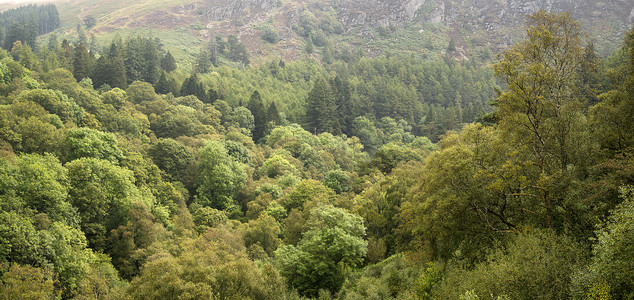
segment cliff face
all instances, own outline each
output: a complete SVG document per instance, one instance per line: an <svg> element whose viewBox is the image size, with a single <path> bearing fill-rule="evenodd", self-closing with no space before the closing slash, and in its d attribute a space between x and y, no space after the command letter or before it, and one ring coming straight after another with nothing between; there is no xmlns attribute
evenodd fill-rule
<svg viewBox="0 0 634 300"><path fill-rule="evenodd" d="M448 25L453 25L457 23L465 23L484 27L488 29L503 27L509 24L522 23L524 15L539 9L558 12L569 11L574 18L583 21L599 21L603 22L611 19L630 24L634 21L634 2L630 0L493 0L354 0L342 0L335 4L342 23L347 26L379 26L404 25L414 20L419 14L419 9L427 2L433 2L427 6L435 7L421 16L426 22L443 22Z"/></svg>
<svg viewBox="0 0 634 300"><path fill-rule="evenodd" d="M273 0L238 0L234 1L220 0L207 0L199 3L197 9L198 14L212 21L221 21L226 20L264 13L271 13L277 6L277 1Z"/></svg>
<svg viewBox="0 0 634 300"><path fill-rule="evenodd" d="M495 50L505 47L521 36L526 14L540 9L553 12L570 12L571 16L580 22L593 37L615 44L619 43L623 32L629 29L634 21L634 1L630 0L408 0L342 0L336 8L341 22L349 32L354 27L367 29L382 26L406 26L416 23L431 23L442 24L458 35L469 35L480 32L485 35L485 42Z"/></svg>
<svg viewBox="0 0 634 300"><path fill-rule="evenodd" d="M470 1L444 0L441 5L444 22L449 25L459 26L464 23L482 27L488 30L495 29L523 22L525 15L533 11L540 9L553 12L570 12L571 16L582 23L598 25L613 21L624 27L630 27L634 18L634 2L630 0L513 0L500 1L496 0L474 0Z"/></svg>
<svg viewBox="0 0 634 300"><path fill-rule="evenodd" d="M340 21L345 27L350 28L356 26L368 26L372 27L381 26L385 27L392 26L403 26L414 20L421 6L425 4L426 0L369 0L365 1L353 0L343 0L336 6Z"/></svg>

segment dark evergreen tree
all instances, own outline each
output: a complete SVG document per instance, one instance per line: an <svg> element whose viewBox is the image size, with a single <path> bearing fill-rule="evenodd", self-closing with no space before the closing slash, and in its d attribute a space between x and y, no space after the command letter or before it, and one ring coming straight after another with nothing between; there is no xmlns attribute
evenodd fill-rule
<svg viewBox="0 0 634 300"><path fill-rule="evenodd" d="M127 79L128 83L138 80L142 80L143 63L142 60L144 57L142 50L142 43L140 37L130 37L125 43L124 59Z"/></svg>
<svg viewBox="0 0 634 300"><path fill-rule="evenodd" d="M281 125L281 120L279 112L275 103L276 102L271 102L267 110L266 117L267 124L269 124L273 126Z"/></svg>
<svg viewBox="0 0 634 300"><path fill-rule="evenodd" d="M168 51L163 57L161 61L161 68L167 72L171 72L177 69L176 61L175 60L171 53Z"/></svg>
<svg viewBox="0 0 634 300"><path fill-rule="evenodd" d="M341 130L335 105L333 92L329 84L322 77L316 80L313 88L308 95L306 114L305 119L308 130L316 134L324 132L329 132L333 134L340 134Z"/></svg>
<svg viewBox="0 0 634 300"><path fill-rule="evenodd" d="M208 49L204 48L202 48L196 59L194 68L197 73L203 73L201 74L208 73L211 69L212 63L211 59L211 55Z"/></svg>
<svg viewBox="0 0 634 300"><path fill-rule="evenodd" d="M160 61L161 59L155 39L151 38L143 38L143 54L144 58L143 63L142 79L147 82L153 84L157 82L160 76Z"/></svg>
<svg viewBox="0 0 634 300"><path fill-rule="evenodd" d="M86 47L83 43L79 43L74 49L73 58L73 74L76 80L79 81L84 78L89 77L90 71L90 56L88 51Z"/></svg>
<svg viewBox="0 0 634 300"><path fill-rule="evenodd" d="M266 114L263 102L261 96L256 89L252 94L249 102L247 107L251 112L254 118L253 140L256 142L260 140L264 135L266 128Z"/></svg>
<svg viewBox="0 0 634 300"><path fill-rule="evenodd" d="M210 103L214 103L214 101L219 99L220 98L218 93L215 89L211 88L207 91L207 99L209 102Z"/></svg>
<svg viewBox="0 0 634 300"><path fill-rule="evenodd" d="M59 59L62 67L70 71L73 71L73 51L68 40L64 39L62 43L59 55Z"/></svg>
<svg viewBox="0 0 634 300"><path fill-rule="evenodd" d="M350 135L352 131L353 122L355 118L359 115L355 106L352 100L352 93L350 87L349 81L345 79L341 79L338 75L332 81L331 85L334 93L336 104L336 112L338 115L340 125L343 133Z"/></svg>
<svg viewBox="0 0 634 300"><path fill-rule="evenodd" d="M198 80L198 75L194 73L184 81L182 87L181 85L180 94L182 96L193 95L203 102L208 103L207 95L204 87L202 83Z"/></svg>
<svg viewBox="0 0 634 300"><path fill-rule="evenodd" d="M179 91L178 84L175 79L168 74L164 71L165 72L162 72L161 76L155 85L155 89L157 93L162 94L167 94L171 92L173 95L177 96L179 95Z"/></svg>
<svg viewBox="0 0 634 300"><path fill-rule="evenodd" d="M99 46L95 35L91 33L89 45L89 49L90 53L95 53L100 52Z"/></svg>
<svg viewBox="0 0 634 300"><path fill-rule="evenodd" d="M48 33L59 27L60 23L59 15L55 5L49 4L40 6L32 5L23 6L0 13L0 28L5 34L3 39L4 43L1 45L7 50L11 50L12 46L15 41L22 41L23 44L26 44L35 49L36 36Z"/></svg>
<svg viewBox="0 0 634 300"><path fill-rule="evenodd" d="M111 65L111 60L105 55L101 55L97 60L91 78L93 82L95 88L98 88L105 84L110 85Z"/></svg>
<svg viewBox="0 0 634 300"><path fill-rule="evenodd" d="M114 42L112 42L108 53L108 57L110 65L110 78L108 84L114 87L118 87L124 89L127 87L127 75L123 50L121 45Z"/></svg>
<svg viewBox="0 0 634 300"><path fill-rule="evenodd" d="M598 97L600 86L600 64L598 56L595 51L594 43L590 42L584 49L583 59L579 70L579 74L582 86L582 95L588 107L598 103Z"/></svg>

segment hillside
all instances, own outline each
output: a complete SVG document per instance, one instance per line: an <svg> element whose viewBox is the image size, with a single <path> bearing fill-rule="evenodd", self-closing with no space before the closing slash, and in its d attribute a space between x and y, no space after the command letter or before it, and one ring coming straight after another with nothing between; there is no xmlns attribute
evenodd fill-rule
<svg viewBox="0 0 634 300"><path fill-rule="evenodd" d="M216 35L226 37L231 34L237 35L254 57L273 55L293 59L303 55L306 37L313 33L312 39L321 38L322 32L327 38L326 44L337 45L341 47L360 46L371 55L385 51L408 52L436 55L446 49L452 38L455 42L458 57L480 54L488 57L488 49L494 53L521 38L524 15L537 9L553 11L570 11L571 15L580 22L597 42L599 52L604 55L620 43L623 34L631 25L634 18L634 4L630 1L539 1L517 0L512 1L480 0L459 1L451 0L438 1L428 0L372 0L368 1L350 0L325 1L303 0L252 0L230 1L214 0L192 1L161 0L133 0L129 1L111 0L61 0L56 2L67 29L72 30L80 20L90 15L96 17L97 25L88 32L99 36L116 30L145 28L160 32L165 31L176 32L181 38L188 36L204 41ZM260 38L268 26L272 27L279 37L279 42L270 44Z"/></svg>
<svg viewBox="0 0 634 300"><path fill-rule="evenodd" d="M237 35L255 61L272 55L290 60L304 56L307 40L309 36L319 51L325 46L334 52L359 47L372 56L388 50L392 52L411 52L434 58L446 51L451 40L457 49L450 54L458 58L477 56L487 59L523 36L524 15L539 8L551 11L570 11L572 17L578 20L596 43L597 51L604 56L620 44L624 32L631 26L634 19L634 5L631 1L553 0L538 1L520 0L371 0L367 1L351 0L318 1L312 0L246 0L234 1L212 0L195 1L161 0L58 0L53 2L58 6L65 30L63 34L75 34L76 25L89 16L95 17L97 25L86 32L101 37L110 37L113 32L126 33L132 30L147 29L160 34L168 48L193 48L215 36ZM267 30L276 35L276 41L269 43L260 38ZM192 57L196 52L185 49L178 54L182 58Z"/></svg>
<svg viewBox="0 0 634 300"><path fill-rule="evenodd" d="M55 5L27 6L0 12L0 279L0 299L498 299L634 299L634 29L627 30L620 42L615 39L631 23L629 3L535 2L334 1L330 3L256 0L198 2L65 0ZM571 14L534 10L520 27L524 13L542 7L552 10L572 9L593 38L589 38ZM594 45L612 54L601 58Z"/></svg>

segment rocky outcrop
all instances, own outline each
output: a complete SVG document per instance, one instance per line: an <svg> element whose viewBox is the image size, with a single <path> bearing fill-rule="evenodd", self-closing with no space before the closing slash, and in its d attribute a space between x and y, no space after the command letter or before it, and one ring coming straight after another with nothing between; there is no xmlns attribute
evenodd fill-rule
<svg viewBox="0 0 634 300"><path fill-rule="evenodd" d="M199 3L197 7L198 14L212 21L220 21L233 19L261 13L265 13L273 11L276 8L277 0L233 0L229 1L225 0L206 0Z"/></svg>
<svg viewBox="0 0 634 300"><path fill-rule="evenodd" d="M351 28L355 26L371 27L384 26L382 27L395 26L402 26L414 20L420 7L425 4L426 0L367 0L363 1L357 0L343 0L337 8L339 19L345 28Z"/></svg>
<svg viewBox="0 0 634 300"><path fill-rule="evenodd" d="M252 52L262 48L261 31L262 24L271 24L280 36L280 42L273 47L283 51L289 49L302 51L306 28L323 29L326 34L356 34L362 39L380 39L376 32L388 33L393 31L375 30L378 26L391 29L429 23L445 25L432 27L428 30L423 26L418 26L416 31L443 35L434 40L454 40L463 55L468 55L471 49L480 50L488 47L493 53L521 39L526 14L539 9L558 12L567 11L584 26L585 30L598 41L598 48L603 47L605 55L621 43L623 34L634 23L634 0L184 0L181 4L153 11L130 15L107 24L109 29L124 25L135 27L150 26L154 28L177 28L187 24L190 32L204 38L209 38L215 35L237 35ZM311 14L316 17L307 22L303 17ZM377 54L382 49L365 49ZM406 38L414 40L418 37L414 33Z"/></svg>
<svg viewBox="0 0 634 300"><path fill-rule="evenodd" d="M510 24L523 23L525 15L539 9L554 12L563 12L568 11L576 19L583 23L614 21L624 27L630 27L634 17L634 3L629 0L508 0L504 1L494 0L474 0L470 1L458 0L442 0L447 8L444 12L444 18L450 24L462 23L481 27L488 30L494 30Z"/></svg>

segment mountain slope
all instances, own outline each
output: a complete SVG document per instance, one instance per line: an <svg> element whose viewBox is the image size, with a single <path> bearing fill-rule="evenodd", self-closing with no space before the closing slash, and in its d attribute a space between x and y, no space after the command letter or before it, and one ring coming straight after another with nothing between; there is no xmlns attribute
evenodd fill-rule
<svg viewBox="0 0 634 300"><path fill-rule="evenodd" d="M623 33L632 26L634 19L634 2L627 0L426 0L335 0L327 1L305 0L239 0L235 1L215 0L190 1L170 0L56 0L63 22L69 34L86 16L94 16L98 23L89 32L99 36L123 29L150 29L156 32L175 32L179 35L192 36L201 41L205 41L217 35L226 37L231 34L238 36L253 56L258 57L274 55L290 59L305 55L304 49L309 37L318 49L329 44L334 50L353 47L361 47L371 56L385 51L410 52L433 56L444 53L450 41L454 41L456 50L452 55L459 57L478 55L490 58L489 51L494 53L521 38L525 14L538 9L553 11L567 11L582 24L596 44L600 53L606 55L620 43ZM272 28L280 41L270 44L260 38L267 28ZM170 46L179 46L177 41Z"/></svg>

